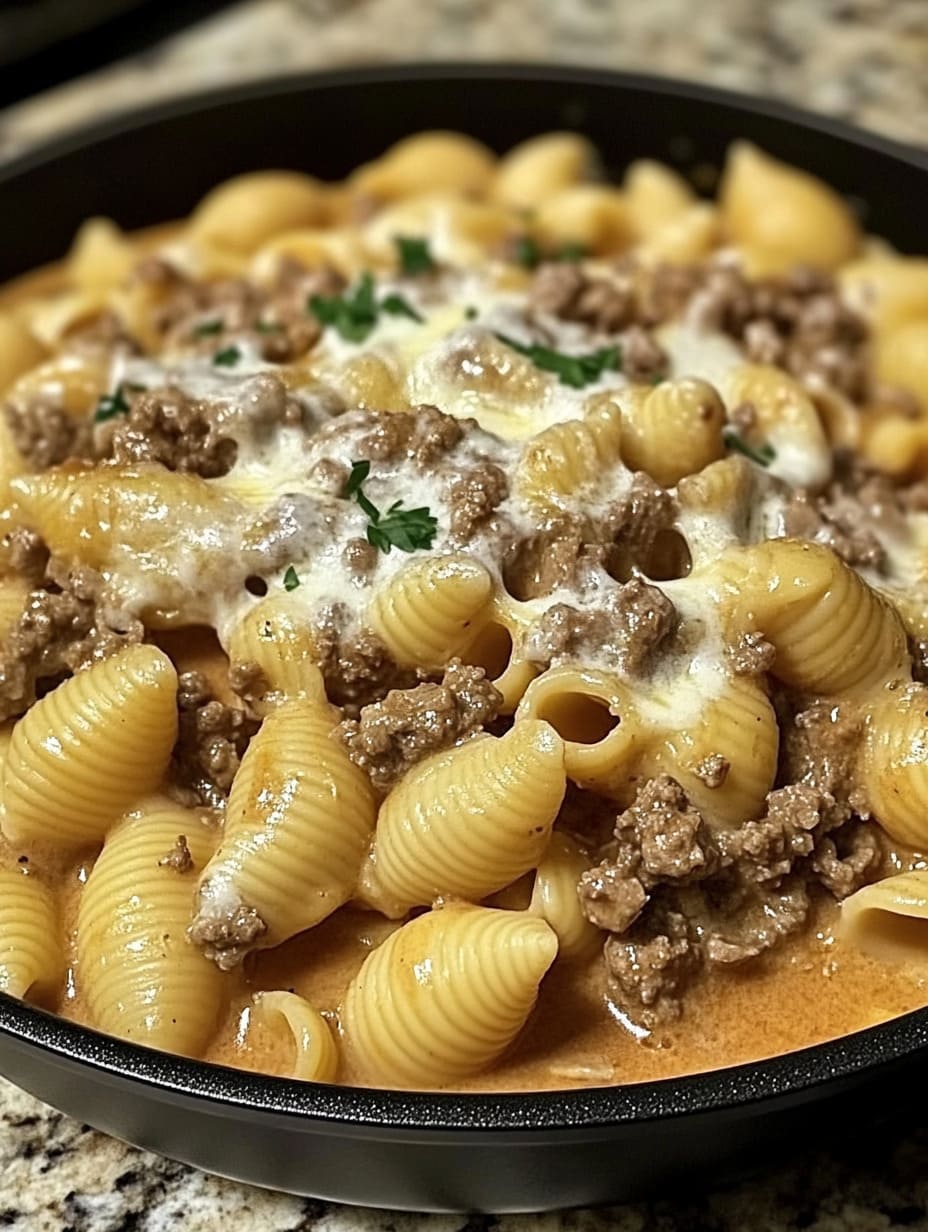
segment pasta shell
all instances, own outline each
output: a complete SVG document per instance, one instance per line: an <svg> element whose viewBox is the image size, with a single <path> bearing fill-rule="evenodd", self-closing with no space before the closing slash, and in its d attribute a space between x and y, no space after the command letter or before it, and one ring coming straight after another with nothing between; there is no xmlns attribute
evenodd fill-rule
<svg viewBox="0 0 928 1232"><path fill-rule="evenodd" d="M270 991L255 994L253 1014L269 1029L279 1030L281 1024L291 1038L294 1057L290 1077L298 1080L331 1083L336 1079L339 1062L338 1046L326 1020L306 999L294 993L282 991Z"/></svg>
<svg viewBox="0 0 928 1232"><path fill-rule="evenodd" d="M430 558L407 566L378 591L366 614L366 622L381 639L394 659L402 666L442 667L473 640L487 614L493 590L492 578L484 565L462 556L450 555Z"/></svg>
<svg viewBox="0 0 928 1232"><path fill-rule="evenodd" d="M338 714L328 705L289 701L270 713L247 749L231 789L221 845L201 876L192 933L214 947L216 960L227 966L239 961L247 950L275 945L321 921L352 895L375 818L375 802L368 778L351 761L342 745L331 736ZM244 912L256 921L255 936L237 943L216 942L216 933L231 916Z"/></svg>
<svg viewBox="0 0 928 1232"><path fill-rule="evenodd" d="M186 1055L200 1055L215 1028L222 1000L223 976L186 938L198 870L208 860L214 844L214 834L191 812L167 801L155 800L122 821L108 837L83 890L78 915L77 981L94 1027L144 1045ZM185 872L160 862L170 853L180 835L184 836L194 866Z"/></svg>
<svg viewBox="0 0 928 1232"><path fill-rule="evenodd" d="M136 800L154 790L162 781L178 732L176 704L177 674L168 656L152 645L131 646L68 679L34 705L14 726L9 753L2 769L2 831L9 841L18 844L42 839L68 850L101 841L111 823Z"/></svg>
<svg viewBox="0 0 928 1232"><path fill-rule="evenodd" d="M558 956L568 959L589 957L600 947L603 933L586 919L581 908L578 892L578 885L581 875L594 863L570 835L554 832L547 850L536 871L529 910L544 919L558 936Z"/></svg>
<svg viewBox="0 0 928 1232"><path fill-rule="evenodd" d="M895 839L921 850L928 849L928 687L914 684L903 691L890 692L877 699L869 710L862 760L860 787L866 794L873 814L886 831Z"/></svg>
<svg viewBox="0 0 928 1232"><path fill-rule="evenodd" d="M622 415L615 403L609 401L593 410L582 420L574 420L552 426L540 433L528 444L516 470L514 485L520 496L541 513L553 513L598 483L606 470L619 462L622 436Z"/></svg>
<svg viewBox="0 0 928 1232"><path fill-rule="evenodd" d="M341 1017L342 1029L355 1064L367 1082L410 1088L433 1087L485 1070L511 1044L524 1025L536 1001L539 984L557 954L557 937L544 921L529 914L458 905L430 912L408 923L369 956L349 988Z"/></svg>
<svg viewBox="0 0 928 1232"><path fill-rule="evenodd" d="M717 390L706 381L687 378L662 382L642 396L620 396L624 422L622 449L624 461L632 470L644 470L662 486L675 486L685 475L692 475L723 456L722 430L725 420L725 410Z"/></svg>
<svg viewBox="0 0 928 1232"><path fill-rule="evenodd" d="M289 595L266 597L251 610L233 633L229 646L230 659L235 663L253 663L260 668L269 690L262 701L267 708L284 700L310 699L325 700L325 690L308 621Z"/></svg>
<svg viewBox="0 0 928 1232"><path fill-rule="evenodd" d="M484 898L536 866L544 852L566 788L563 742L548 723L524 720L499 739L484 735L432 756L412 769L381 805L373 847L360 879L363 898L392 918L402 915L412 906L428 904L442 896L454 896L474 901Z"/></svg>
<svg viewBox="0 0 928 1232"><path fill-rule="evenodd" d="M928 870L916 870L893 876L863 887L841 903L841 935L865 952L881 959L898 962L928 964Z"/></svg>
<svg viewBox="0 0 928 1232"><path fill-rule="evenodd" d="M64 973L64 957L57 909L52 892L33 874L17 870L0 870L0 991L21 998L29 996L45 1001L49 1000L58 988Z"/></svg>

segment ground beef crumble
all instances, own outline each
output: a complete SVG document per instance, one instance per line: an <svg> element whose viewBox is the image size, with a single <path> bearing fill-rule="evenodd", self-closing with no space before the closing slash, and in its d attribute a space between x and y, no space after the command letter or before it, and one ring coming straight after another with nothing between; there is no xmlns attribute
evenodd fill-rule
<svg viewBox="0 0 928 1232"><path fill-rule="evenodd" d="M391 689L408 689L420 682L421 677L416 671L400 668L391 657L385 645L371 630L364 627L356 628L350 611L345 605L336 603L323 609L313 627L312 634L328 696L335 704L343 707L347 718L357 718L363 706L382 700Z"/></svg>
<svg viewBox="0 0 928 1232"><path fill-rule="evenodd" d="M503 697L486 678L482 668L463 665L459 659L451 659L440 683L423 683L411 689L390 691L382 701L362 707L358 720L344 720L336 730L336 737L344 744L352 761L368 773L374 786L383 791L389 790L412 765L435 752L448 747L479 730L497 715Z"/></svg>
<svg viewBox="0 0 928 1232"><path fill-rule="evenodd" d="M43 583L26 596L22 612L5 638L0 656L0 715L5 718L20 714L43 693L67 676L109 656L129 644L141 641L145 632L142 623L117 607L108 595L102 577L86 565L71 569L53 559L48 562Z"/></svg>
<svg viewBox="0 0 928 1232"><path fill-rule="evenodd" d="M10 398L3 407L3 413L17 449L32 470L43 470L72 458L89 458L93 452L91 425L85 420L78 420L64 408L54 395L41 392Z"/></svg>
<svg viewBox="0 0 928 1232"><path fill-rule="evenodd" d="M228 971L239 965L267 931L267 925L255 908L242 904L230 910L214 910L215 906L210 900L208 881L197 893L194 919L186 932L191 943L202 949L206 957L214 961L221 970Z"/></svg>
<svg viewBox="0 0 928 1232"><path fill-rule="evenodd" d="M173 471L191 472L207 479L226 475L234 463L237 451L236 443L222 431L220 418L215 405L193 399L176 388L169 387L144 392L133 397L129 412L113 424L106 453L119 463L158 462Z"/></svg>
<svg viewBox="0 0 928 1232"><path fill-rule="evenodd" d="M442 412L436 407L424 404L409 412L397 412L385 414L369 413L370 430L360 443L360 456L377 461L390 461L406 458L413 461L423 469L432 467L462 440L466 429L475 426L472 420L459 420Z"/></svg>
<svg viewBox="0 0 928 1232"><path fill-rule="evenodd" d="M772 670L776 657L775 646L766 640L762 632L754 630L743 633L738 640L729 650L729 658L734 672L738 675L761 675Z"/></svg>
<svg viewBox="0 0 928 1232"><path fill-rule="evenodd" d="M687 987L712 964L733 964L755 958L801 928L809 915L812 888L818 885L843 898L878 873L882 854L875 831L864 822L850 819L850 807L822 785L832 781L838 762L823 764L820 784L794 782L769 793L764 816L735 830L712 829L674 778L664 775L642 784L632 805L619 816L603 861L582 876L578 889L584 914L593 924L609 932L604 951L611 998L630 1020L651 1029L678 1016Z"/></svg>
<svg viewBox="0 0 928 1232"><path fill-rule="evenodd" d="M183 873L193 869L194 863L187 842L186 835L179 834L173 846L168 853L159 859L158 866L168 867L179 873Z"/></svg>
<svg viewBox="0 0 928 1232"><path fill-rule="evenodd" d="M178 687L179 732L172 759L171 793L188 805L202 804L211 807L222 807L248 743L258 729L258 721L244 709L227 705L216 698L207 679L198 671L180 673Z"/></svg>

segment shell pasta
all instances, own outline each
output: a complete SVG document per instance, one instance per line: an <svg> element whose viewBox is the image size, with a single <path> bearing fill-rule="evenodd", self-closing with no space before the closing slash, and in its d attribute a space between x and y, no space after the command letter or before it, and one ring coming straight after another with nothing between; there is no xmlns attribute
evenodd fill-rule
<svg viewBox="0 0 928 1232"><path fill-rule="evenodd" d="M928 258L900 255L865 229L842 192L742 141L728 152L714 200L696 190L706 171L639 159L616 179L581 132L540 133L498 153L466 134L435 130L411 135L334 183L305 170L255 169L211 189L186 220L135 235L104 218L87 219L61 263L0 292L0 990L137 1044L306 1082L493 1091L656 1079L784 1053L928 1003L928 731Z"/></svg>

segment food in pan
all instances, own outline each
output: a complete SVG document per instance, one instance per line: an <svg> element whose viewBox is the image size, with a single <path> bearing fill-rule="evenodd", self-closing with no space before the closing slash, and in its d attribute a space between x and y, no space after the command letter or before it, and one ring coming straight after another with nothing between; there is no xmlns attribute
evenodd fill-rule
<svg viewBox="0 0 928 1232"><path fill-rule="evenodd" d="M615 186L599 176L597 153L577 134L545 134L499 157L461 134L413 136L335 185L293 172L258 172L217 187L183 223L134 236L99 218L84 225L65 263L12 284L0 298L1 716L0 988L142 1045L300 1078L388 1086L495 1090L616 1082L699 1070L802 1046L926 1004L928 923L928 376L928 265L865 235L850 208L822 182L743 143L732 147L714 201L703 200L667 165L638 161Z"/></svg>

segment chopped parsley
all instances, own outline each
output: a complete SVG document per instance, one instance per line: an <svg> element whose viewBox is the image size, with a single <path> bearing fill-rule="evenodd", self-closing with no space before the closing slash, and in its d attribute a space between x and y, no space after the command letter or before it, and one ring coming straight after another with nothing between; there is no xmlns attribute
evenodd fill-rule
<svg viewBox="0 0 928 1232"><path fill-rule="evenodd" d="M234 344L216 351L212 358L213 366L232 367L236 365L242 357L242 353L239 347Z"/></svg>
<svg viewBox="0 0 928 1232"><path fill-rule="evenodd" d="M621 356L618 346L605 347L585 355L568 355L539 344L522 344L503 334L496 334L497 338L508 346L529 358L538 368L555 373L562 384L579 389L599 379L604 371L621 369Z"/></svg>
<svg viewBox="0 0 928 1232"><path fill-rule="evenodd" d="M376 326L379 312L383 311L392 315L401 315L420 322L421 317L402 296L395 294L387 295L379 304L376 298L374 279L370 273L363 273L355 290L350 295L336 296L311 295L307 305L308 310L324 325L334 327L346 341L363 342Z"/></svg>
<svg viewBox="0 0 928 1232"><path fill-rule="evenodd" d="M477 318L479 314L478 310L475 306L471 305L466 307L465 312L465 318L468 320L473 320Z"/></svg>
<svg viewBox="0 0 928 1232"><path fill-rule="evenodd" d="M534 270L543 261L577 262L589 255L586 246L578 242L569 241L550 251L545 251L534 237L527 235L522 235L515 240L512 253L513 261L528 270Z"/></svg>
<svg viewBox="0 0 928 1232"><path fill-rule="evenodd" d="M372 546L387 555L393 547L408 552L430 548L437 532L437 520L427 508L402 509L403 501L395 501L383 515L363 492L363 485L370 474L370 460L353 461L351 472L343 490L343 496L347 499L354 499L368 518L367 539Z"/></svg>
<svg viewBox="0 0 928 1232"><path fill-rule="evenodd" d="M300 586L300 580L294 568L291 564L285 572L283 578L283 586L287 592L291 592Z"/></svg>
<svg viewBox="0 0 928 1232"><path fill-rule="evenodd" d="M394 240L397 248L402 273L413 276L431 272L436 268L436 263L430 252L427 240L423 238L402 236L397 235Z"/></svg>
<svg viewBox="0 0 928 1232"><path fill-rule="evenodd" d="M723 430L723 441L727 448L741 454L758 465L766 468L776 459L776 451L767 441L756 447L750 445L732 427L728 427Z"/></svg>
<svg viewBox="0 0 928 1232"><path fill-rule="evenodd" d="M221 319L217 318L200 322L192 329L192 336L197 337L203 337L214 336L220 334L224 327L224 323Z"/></svg>
<svg viewBox="0 0 928 1232"><path fill-rule="evenodd" d="M130 408L123 392L123 386L121 383L113 393L100 396L94 415L94 422L104 422L119 415L128 413Z"/></svg>
<svg viewBox="0 0 928 1232"><path fill-rule="evenodd" d="M121 382L113 394L106 394L100 397L93 418L94 422L105 422L119 415L127 414L131 408L125 396L125 389L134 392L143 392L147 387L129 382Z"/></svg>

